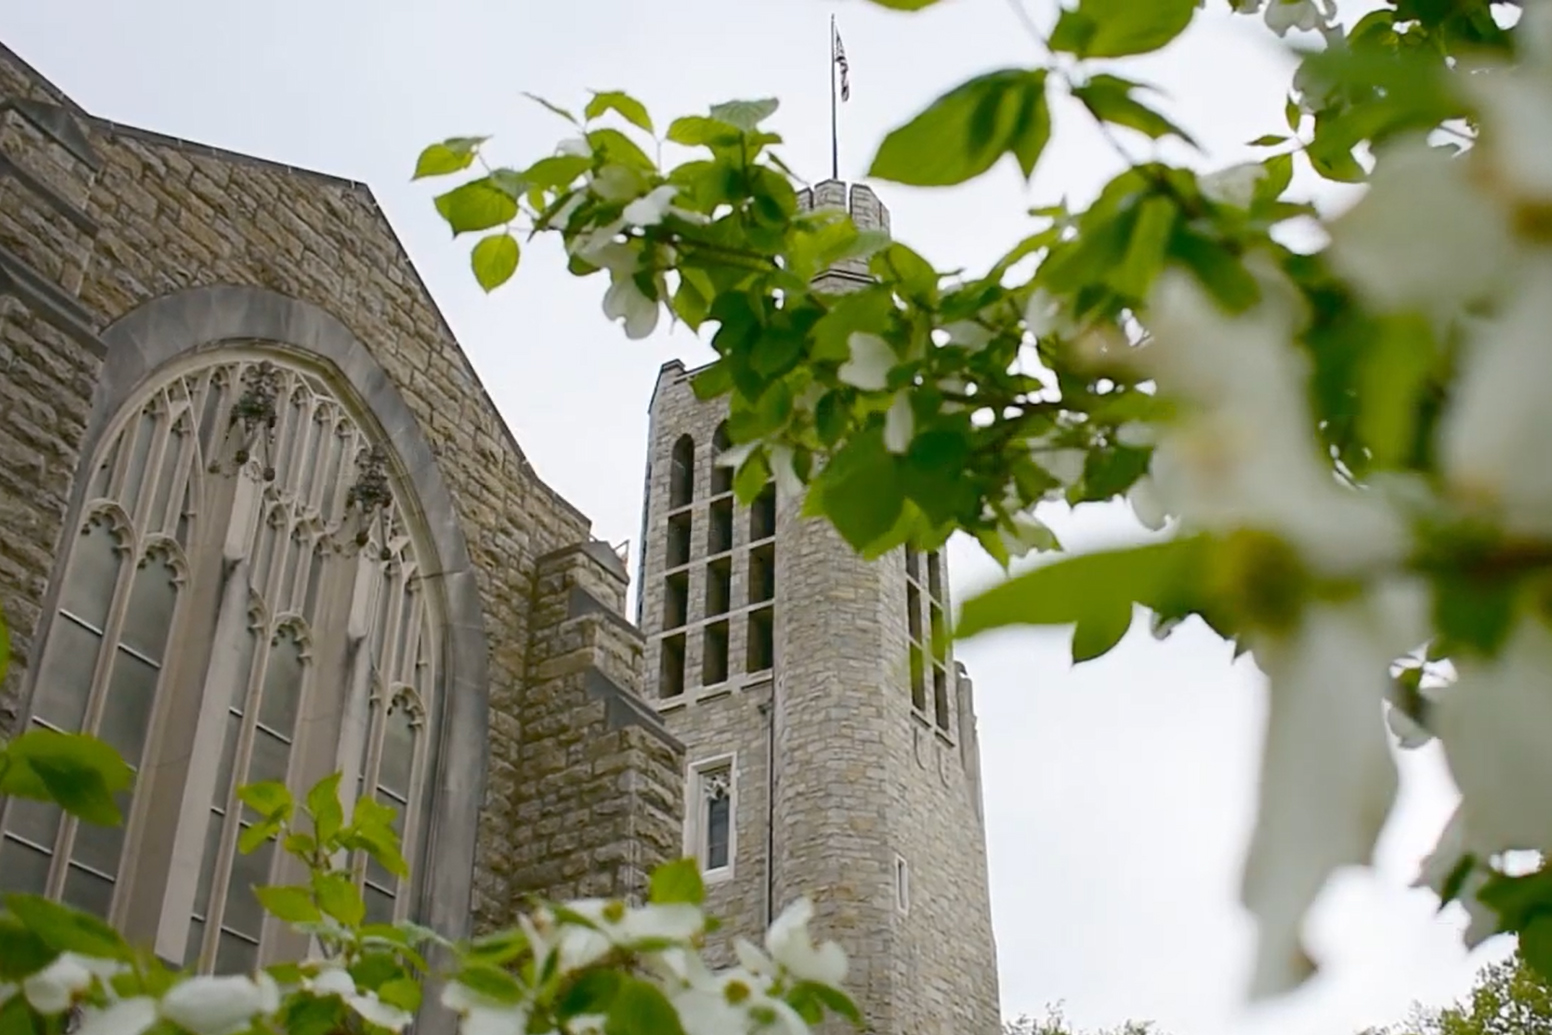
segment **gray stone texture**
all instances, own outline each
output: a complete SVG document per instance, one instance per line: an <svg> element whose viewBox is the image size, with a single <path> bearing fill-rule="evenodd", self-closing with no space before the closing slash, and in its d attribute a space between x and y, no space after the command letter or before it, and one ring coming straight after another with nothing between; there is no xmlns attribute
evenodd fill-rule
<svg viewBox="0 0 1552 1035"><path fill-rule="evenodd" d="M990 919L978 755L970 681L950 657L947 668L951 700L946 731L935 726L930 675L926 715L912 707L904 550L872 563L863 560L824 522L800 518L800 498L779 499L776 556L774 692L769 674L741 674L749 511L740 507L735 522L731 679L715 687L701 686L713 433L726 414L724 402L700 403L681 364L664 366L652 400L641 609L648 640L649 693L671 731L686 744L686 763L736 752L735 855L731 876L710 888L710 905L727 923L727 934L757 937L765 925L768 880L776 912L802 894L816 900L818 933L840 940L853 962L849 985L877 1033L993 1033L999 1030L996 960ZM684 433L696 441L684 693L664 698L661 685L672 451ZM859 226L888 230L888 213L868 188L827 181L804 193L803 203L849 208ZM839 293L865 280L865 267L856 265L825 274L820 286ZM896 855L909 865L909 904L903 911L896 900ZM774 752L769 751L767 702L774 702ZM771 767L775 794L765 795ZM945 570L942 607L948 614Z"/></svg>
<svg viewBox="0 0 1552 1035"><path fill-rule="evenodd" d="M620 617L625 595L623 564L590 536L588 520L538 478L507 429L366 186L118 125L87 115L7 49L0 48L0 528L0 602L13 636L13 665L0 693L0 737L18 730L63 539L73 520L76 472L117 405L170 355L235 339L255 339L306 354L380 423L402 481L420 497L446 597L470 603L450 608L449 726L480 742L444 745L464 776L448 777L433 836L477 824L474 857L444 888L477 929L508 921L527 894L637 893L649 867L678 853L682 751L639 699L641 637ZM5 271L15 268L36 276L48 291L28 291Z"/></svg>

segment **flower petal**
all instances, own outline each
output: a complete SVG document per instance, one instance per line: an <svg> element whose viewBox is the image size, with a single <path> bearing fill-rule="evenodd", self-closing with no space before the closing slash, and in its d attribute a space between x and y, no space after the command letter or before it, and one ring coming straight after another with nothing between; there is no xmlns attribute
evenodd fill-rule
<svg viewBox="0 0 1552 1035"><path fill-rule="evenodd" d="M1269 677L1270 694L1257 817L1244 875L1242 900L1257 920L1259 935L1251 993L1256 998L1282 994L1297 987L1316 970L1301 944L1300 929L1305 916L1333 871L1342 866L1367 864L1394 800L1398 779L1379 711L1389 681L1388 668L1397 651L1368 599L1309 607L1293 633L1255 644L1255 658Z"/></svg>
<svg viewBox="0 0 1552 1035"><path fill-rule="evenodd" d="M350 996L346 1000L351 1009L371 1024L396 1032L401 1031L412 1022L414 1016L401 1008L383 1002L373 993L369 992L361 995Z"/></svg>
<svg viewBox="0 0 1552 1035"><path fill-rule="evenodd" d="M84 1010L80 1025L74 1030L74 1035L141 1035L156 1023L158 1014L155 1000L145 995L118 1001L103 1009L89 1008Z"/></svg>
<svg viewBox="0 0 1552 1035"><path fill-rule="evenodd" d="M835 942L826 942L815 946L806 927L813 915L813 905L807 898L800 898L789 906L772 924L767 934L766 947L772 958L796 978L835 987L843 983L847 970L847 961L844 951Z"/></svg>
<svg viewBox="0 0 1552 1035"><path fill-rule="evenodd" d="M887 450L892 453L903 454L908 450L914 431L914 416L907 393L903 392L896 394L885 416L884 441Z"/></svg>
<svg viewBox="0 0 1552 1035"><path fill-rule="evenodd" d="M646 195L638 198L626 206L622 214L627 223L641 227L653 226L661 222L670 207L671 202L678 195L678 188L665 184L654 189Z"/></svg>
<svg viewBox="0 0 1552 1035"><path fill-rule="evenodd" d="M76 996L91 988L93 977L91 970L74 953L63 953L42 970L23 979L22 988L27 1000L34 1010L46 1016L61 1013L71 1006Z"/></svg>
<svg viewBox="0 0 1552 1035"><path fill-rule="evenodd" d="M245 1029L264 1006L265 994L255 981L245 976L200 976L189 979L171 988L161 1001L161 1015L195 1035L224 1035Z"/></svg>
<svg viewBox="0 0 1552 1035"><path fill-rule="evenodd" d="M1267 174L1265 167L1258 162L1245 162L1199 177L1199 187L1203 195L1216 203L1248 210L1254 199L1256 186ZM1280 5L1274 2L1273 7Z"/></svg>
<svg viewBox="0 0 1552 1035"><path fill-rule="evenodd" d="M880 336L863 332L853 332L849 337L850 359L838 369L838 377L843 382L864 390L881 391L887 386L888 375L899 360L891 345Z"/></svg>

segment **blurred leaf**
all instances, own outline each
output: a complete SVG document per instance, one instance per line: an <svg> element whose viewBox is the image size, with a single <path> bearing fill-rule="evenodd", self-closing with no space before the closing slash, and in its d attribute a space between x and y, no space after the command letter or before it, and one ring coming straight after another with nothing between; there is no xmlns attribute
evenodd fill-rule
<svg viewBox="0 0 1552 1035"><path fill-rule="evenodd" d="M430 145L424 149L418 159L413 179L450 174L465 169L475 160L476 148L489 137L458 137Z"/></svg>
<svg viewBox="0 0 1552 1035"><path fill-rule="evenodd" d="M598 118L610 110L614 110L629 122L649 133L654 132L651 118L643 104L628 94L620 91L596 92L585 108L584 115L589 121Z"/></svg>
<svg viewBox="0 0 1552 1035"><path fill-rule="evenodd" d="M486 177L462 185L437 197L434 202L438 211L449 225L455 236L463 233L489 229L506 224L516 217L518 210L517 202L508 194L496 186Z"/></svg>
<svg viewBox="0 0 1552 1035"><path fill-rule="evenodd" d="M35 727L13 739L3 750L8 762L0 779L0 796L13 796L54 802L83 821L103 826L117 826L123 820L113 796L131 787L134 773L112 747L97 738L82 734L67 734Z"/></svg>
<svg viewBox="0 0 1552 1035"><path fill-rule="evenodd" d="M499 233L482 238L472 249L471 264L476 280L486 292L490 292L511 278L518 266L520 250L517 240L509 233Z"/></svg>
<svg viewBox="0 0 1552 1035"><path fill-rule="evenodd" d="M944 94L911 121L888 134L876 154L869 176L915 186L945 186L964 182L986 172L1004 153L1013 152L1028 179L1050 137L1050 117L1045 96L1045 70L1007 69L976 77Z"/></svg>
<svg viewBox="0 0 1552 1035"><path fill-rule="evenodd" d="M1107 122L1136 130L1154 139L1171 134L1196 147L1195 139L1166 117L1132 97L1130 92L1141 85L1110 74L1100 74L1091 77L1084 85L1074 88L1072 92L1095 116Z"/></svg>
<svg viewBox="0 0 1552 1035"><path fill-rule="evenodd" d="M294 801L288 788L280 781L265 781L241 786L237 791L237 798L267 820L272 819L288 820L294 812Z"/></svg>
<svg viewBox="0 0 1552 1035"><path fill-rule="evenodd" d="M359 926L364 917L365 909L361 894L348 874L335 872L314 873L312 884L318 907L347 927Z"/></svg>
<svg viewBox="0 0 1552 1035"><path fill-rule="evenodd" d="M99 918L35 895L11 894L5 897L5 906L39 939L56 952L71 952L104 959L129 960L133 951L114 929Z"/></svg>
<svg viewBox="0 0 1552 1035"><path fill-rule="evenodd" d="M606 1019L604 1027L605 1035L684 1035L678 1013L661 990L654 985L635 977L623 976Z"/></svg>
<svg viewBox="0 0 1552 1035"><path fill-rule="evenodd" d="M740 130L751 131L757 128L759 124L775 113L779 106L779 101L774 98L744 101L732 101L713 105L710 110L712 120L730 125Z"/></svg>
<svg viewBox="0 0 1552 1035"><path fill-rule="evenodd" d="M649 901L655 904L683 903L699 905L704 901L705 891L698 861L692 858L684 858L657 867L652 873L650 880Z"/></svg>
<svg viewBox="0 0 1552 1035"><path fill-rule="evenodd" d="M266 911L277 918L288 923L306 923L318 921L321 917L319 910L307 888L299 886L254 886L251 891Z"/></svg>
<svg viewBox="0 0 1552 1035"><path fill-rule="evenodd" d="M1076 9L1063 9L1049 40L1051 49L1073 53L1080 57L1119 57L1156 50L1168 44L1188 26L1196 8L1195 0L1081 0Z"/></svg>

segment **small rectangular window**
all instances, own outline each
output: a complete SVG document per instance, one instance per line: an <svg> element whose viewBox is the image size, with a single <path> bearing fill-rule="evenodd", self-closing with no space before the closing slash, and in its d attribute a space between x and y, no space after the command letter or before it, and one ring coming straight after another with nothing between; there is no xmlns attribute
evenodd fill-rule
<svg viewBox="0 0 1552 1035"><path fill-rule="evenodd" d="M947 673L943 667L935 665L933 677L934 687L934 713L936 724L941 731L948 732L950 728L950 703Z"/></svg>
<svg viewBox="0 0 1552 1035"><path fill-rule="evenodd" d="M725 557L707 564L705 613L707 617L714 617L725 613L729 610L731 598L732 564L731 557Z"/></svg>
<svg viewBox="0 0 1552 1035"><path fill-rule="evenodd" d="M776 491L774 483L767 484L751 506L750 525L750 540L754 542L773 537L776 531Z"/></svg>
<svg viewBox="0 0 1552 1035"><path fill-rule="evenodd" d="M708 531L708 554L718 554L731 550L733 546L733 521L734 507L732 498L723 498L712 503L710 509L710 519Z"/></svg>
<svg viewBox="0 0 1552 1035"><path fill-rule="evenodd" d="M914 547L907 545L905 548L905 563L907 576L912 579L919 579L919 573L918 554Z"/></svg>
<svg viewBox="0 0 1552 1035"><path fill-rule="evenodd" d="M915 584L907 584L907 616L909 635L912 642L919 645L922 641L922 623L920 593Z"/></svg>
<svg viewBox="0 0 1552 1035"><path fill-rule="evenodd" d="M670 630L682 626L687 622L688 614L689 573L685 571L670 575L665 580L665 597L663 629Z"/></svg>
<svg viewBox="0 0 1552 1035"><path fill-rule="evenodd" d="M663 638L661 652L659 697L670 698L682 695L684 691L685 661L685 637L683 633Z"/></svg>
<svg viewBox="0 0 1552 1035"><path fill-rule="evenodd" d="M746 657L746 672L753 673L767 671L773 667L774 659L774 610L770 606L749 612L748 620L748 639Z"/></svg>
<svg viewBox="0 0 1552 1035"><path fill-rule="evenodd" d="M901 855L895 855L895 895L897 910L902 913L908 913L910 904L910 879L908 863Z"/></svg>
<svg viewBox="0 0 1552 1035"><path fill-rule="evenodd" d="M934 600L941 601L943 596L942 591L942 575L940 554L936 552L930 552L927 557L928 590L930 595Z"/></svg>
<svg viewBox="0 0 1552 1035"><path fill-rule="evenodd" d="M775 592L775 543L751 550L749 566L749 604L757 604L772 600Z"/></svg>
<svg viewBox="0 0 1552 1035"><path fill-rule="evenodd" d="M722 621L706 626L704 633L702 686L713 686L726 682L728 675L729 633L727 621Z"/></svg>
<svg viewBox="0 0 1552 1035"><path fill-rule="evenodd" d="M929 607L929 622L930 646L935 654L946 654L948 646L942 608L934 601Z"/></svg>
<svg viewBox="0 0 1552 1035"><path fill-rule="evenodd" d="M692 512L684 511L671 516L668 521L668 538L666 567L673 568L681 566L689 562L691 552Z"/></svg>

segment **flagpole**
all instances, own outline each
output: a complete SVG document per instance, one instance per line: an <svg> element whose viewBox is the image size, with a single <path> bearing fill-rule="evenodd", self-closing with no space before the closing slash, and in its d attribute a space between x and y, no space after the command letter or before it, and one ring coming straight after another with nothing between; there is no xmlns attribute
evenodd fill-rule
<svg viewBox="0 0 1552 1035"><path fill-rule="evenodd" d="M836 88L836 44L837 32L833 13L830 24L830 49L829 70L831 99L832 145L832 179L839 180L838 167L838 108Z"/></svg>

